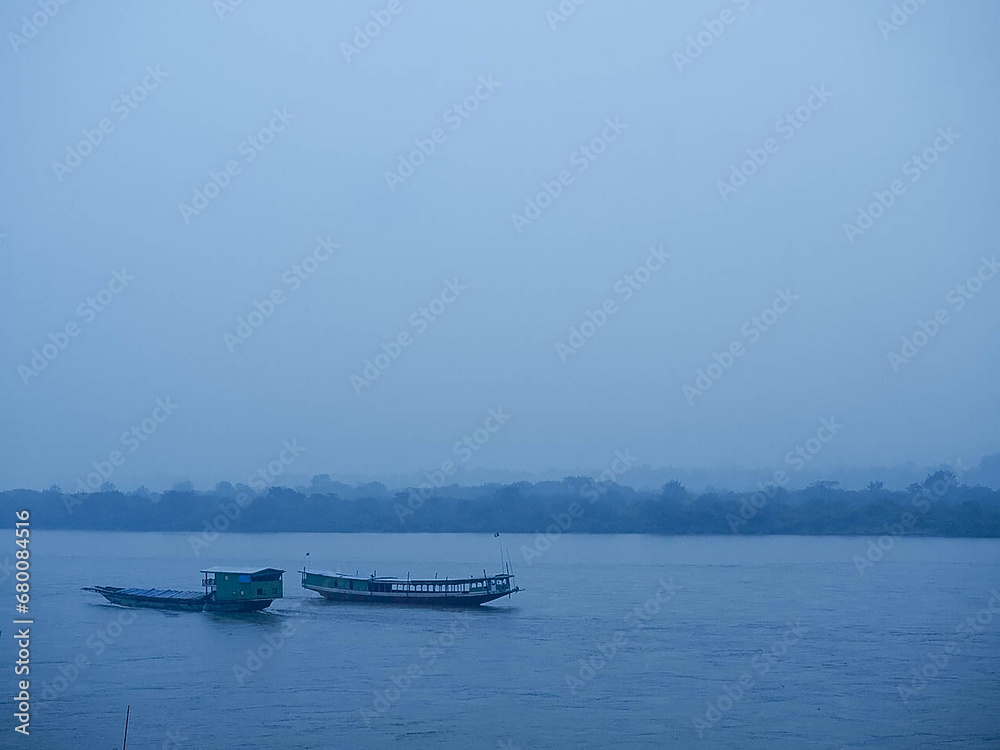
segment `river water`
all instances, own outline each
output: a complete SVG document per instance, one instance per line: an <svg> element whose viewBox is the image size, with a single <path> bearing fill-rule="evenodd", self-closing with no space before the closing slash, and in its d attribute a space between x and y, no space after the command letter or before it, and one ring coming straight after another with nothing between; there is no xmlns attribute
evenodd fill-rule
<svg viewBox="0 0 1000 750"><path fill-rule="evenodd" d="M489 535L223 534L196 557L186 534L32 531L32 717L28 739L14 733L12 711L4 711L0 747L120 748L126 705L131 706L128 748L383 748L395 743L414 748L983 748L1000 746L1000 541L900 538L880 557L860 538L563 536L526 562L532 536L504 535L523 592L476 610L464 612L329 603L300 587L296 571L309 551L310 568L417 577L462 577L499 568L498 540ZM202 567L255 565L285 568L285 597L261 615L230 616L121 609L79 587L105 585L198 589ZM4 616L0 658L6 695L15 696L10 616ZM13 578L4 587L13 613Z"/></svg>

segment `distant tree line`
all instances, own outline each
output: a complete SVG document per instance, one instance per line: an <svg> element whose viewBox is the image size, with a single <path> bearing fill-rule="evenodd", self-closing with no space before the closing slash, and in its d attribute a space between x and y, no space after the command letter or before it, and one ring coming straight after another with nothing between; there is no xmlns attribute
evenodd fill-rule
<svg viewBox="0 0 1000 750"><path fill-rule="evenodd" d="M505 532L628 533L674 535L736 534L753 535L883 535L902 525L908 535L956 537L1000 537L1000 491L961 483L952 471L940 470L903 490L891 491L875 480L863 491L841 489L835 481L818 481L803 489L789 491L770 482L753 492L690 493L679 481L670 481L657 491L644 491L582 477L536 483L488 484L475 487L447 486L421 494L412 489L392 492L379 483L351 486L332 482L327 475L316 476L308 488L273 487L260 494L247 486L219 483L213 491L199 493L187 482L160 494L141 489L123 494L110 484L90 494L67 494L55 486L45 491L13 490L0 493L0 526L13 527L15 509L30 508L34 529L284 532Z"/></svg>

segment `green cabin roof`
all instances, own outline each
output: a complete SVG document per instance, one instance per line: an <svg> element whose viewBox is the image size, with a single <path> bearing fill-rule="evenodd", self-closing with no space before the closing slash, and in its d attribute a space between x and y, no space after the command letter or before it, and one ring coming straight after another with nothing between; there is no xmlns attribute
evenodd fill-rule
<svg viewBox="0 0 1000 750"><path fill-rule="evenodd" d="M199 571L203 573L220 574L257 575L267 573L275 573L284 574L285 570L268 567L259 568L249 567L237 567L217 567Z"/></svg>

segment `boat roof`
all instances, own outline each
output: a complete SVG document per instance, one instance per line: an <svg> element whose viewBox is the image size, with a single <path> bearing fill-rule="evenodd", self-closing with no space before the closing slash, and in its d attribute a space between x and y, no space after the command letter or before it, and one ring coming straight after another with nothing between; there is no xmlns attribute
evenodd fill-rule
<svg viewBox="0 0 1000 750"><path fill-rule="evenodd" d="M255 575L270 572L283 573L287 571L270 567L256 567L234 566L232 567L214 567L209 569L201 570L200 573L213 573Z"/></svg>
<svg viewBox="0 0 1000 750"><path fill-rule="evenodd" d="M513 574L502 573L484 576L454 577L443 577L430 579L404 578L381 576L362 576L322 570L305 570L304 572L327 576L363 581L395 581L405 583L414 583L423 584L447 582L452 583L502 578L514 578Z"/></svg>

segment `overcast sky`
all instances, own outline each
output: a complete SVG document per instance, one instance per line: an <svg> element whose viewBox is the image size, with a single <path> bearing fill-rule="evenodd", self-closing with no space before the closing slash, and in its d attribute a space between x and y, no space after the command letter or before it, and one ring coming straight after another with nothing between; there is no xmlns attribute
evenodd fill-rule
<svg viewBox="0 0 1000 750"><path fill-rule="evenodd" d="M978 459L998 448L996 231L999 7L991 2L905 4L914 14L893 16L893 2L603 2L351 3L73 2L63 5L11 0L1 10L0 250L2 331L0 487L70 486L119 451L111 480L124 488L191 477L198 486L244 478L297 440L294 473L385 476L454 464L457 469L601 471L622 451L652 465L787 467L786 455L813 437L812 467Z"/></svg>

